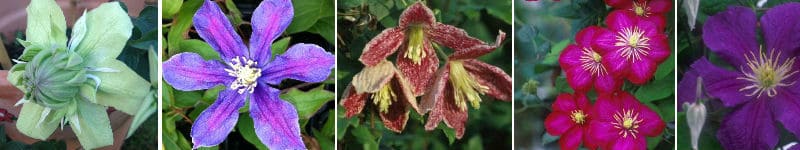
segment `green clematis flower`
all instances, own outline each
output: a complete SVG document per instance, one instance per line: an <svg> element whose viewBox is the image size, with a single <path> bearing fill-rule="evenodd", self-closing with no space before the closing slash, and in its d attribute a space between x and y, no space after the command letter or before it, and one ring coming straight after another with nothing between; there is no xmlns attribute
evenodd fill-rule
<svg viewBox="0 0 800 150"><path fill-rule="evenodd" d="M19 40L26 49L9 72L8 80L26 94L16 105L23 105L16 125L20 132L33 138L45 140L60 126L62 130L65 124L69 124L85 149L92 149L113 144L113 135L106 109L110 107L134 116L143 109L142 102L153 97L150 83L138 75L122 62L116 59L123 49L131 34L133 26L127 14L117 2L105 3L83 15L74 25L71 39L67 42L65 17L54 0L32 0L27 9L27 27L25 40Z"/></svg>

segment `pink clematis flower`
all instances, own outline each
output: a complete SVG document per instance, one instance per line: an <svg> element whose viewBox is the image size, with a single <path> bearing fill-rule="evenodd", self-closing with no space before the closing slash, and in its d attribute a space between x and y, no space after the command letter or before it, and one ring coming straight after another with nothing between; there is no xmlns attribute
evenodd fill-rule
<svg viewBox="0 0 800 150"><path fill-rule="evenodd" d="M580 93L573 94L560 94L552 105L552 111L545 120L545 128L547 132L552 135L561 136L559 139L560 149L574 150L578 148L583 141L585 147L590 148L595 148L595 143L590 143L588 132L588 125L592 118L589 114L591 111L591 106L585 95Z"/></svg>
<svg viewBox="0 0 800 150"><path fill-rule="evenodd" d="M644 84L652 78L657 68L658 64L662 63L671 54L668 44L666 35L663 34L663 30L653 23L642 21L632 14L619 10L614 10L607 16L606 23L609 30L602 30L596 35L595 48L606 53L602 55L602 62L614 76L624 78L635 84Z"/></svg>
<svg viewBox="0 0 800 150"><path fill-rule="evenodd" d="M638 17L644 21L649 22L656 24L662 31L666 24L664 13L667 13L672 7L672 0L605 0L606 4L610 6L620 10L624 10L626 13L630 13Z"/></svg>
<svg viewBox="0 0 800 150"><path fill-rule="evenodd" d="M455 49L455 52L449 56L446 65L438 71L433 84L422 100L421 105L421 109L426 112L432 109L431 113L426 124L426 130L434 130L439 124L443 120L447 126L455 129L458 140L463 136L467 119L467 102L476 109L479 109L481 100L480 95L486 94L499 100L506 101L510 101L512 93L512 82L511 77L499 68L475 59L492 51L505 39L505 33L501 31L497 37L494 45L481 45L466 49Z"/></svg>
<svg viewBox="0 0 800 150"><path fill-rule="evenodd" d="M408 82L403 75L399 73L395 67L391 62L385 60L371 67L365 67L362 71L355 75L351 85L347 87L343 96L341 103L346 109L345 117L349 118L358 114L362 111L367 101L372 100L372 103L377 107L380 116L386 128L398 133L402 132L408 119L409 112L409 107L413 108L419 113L415 97L412 92Z"/></svg>
<svg viewBox="0 0 800 150"><path fill-rule="evenodd" d="M579 92L586 92L594 86L595 90L601 93L609 93L619 89L622 84L622 80L610 74L605 64L602 63L602 56L605 51L598 51L604 49L598 49L591 46L597 34L604 29L596 26L590 26L580 31L576 36L576 44L568 45L561 54L559 58L560 67L565 71L568 84L574 89Z"/></svg>
<svg viewBox="0 0 800 150"><path fill-rule="evenodd" d="M665 127L665 124L658 114L645 105L640 102L634 97L628 93L622 91L612 94L601 94L592 108L592 113L589 114L592 118L589 124L589 131L590 140L597 143L601 149L609 149L618 150L622 149L629 150L643 150L647 148L647 143L646 136L649 137L659 136Z"/></svg>
<svg viewBox="0 0 800 150"><path fill-rule="evenodd" d="M399 26L386 29L367 43L359 60L367 66L374 66L384 60L399 49L397 57L397 65L400 71L410 82L413 87L414 96L419 96L425 93L426 89L430 87L434 73L438 69L439 61L433 48L431 42L437 43L446 47L457 50L463 50L472 49L480 51L491 51L495 47L487 47L485 43L468 35L467 33L460 29L455 27L437 22L432 11L421 2L416 2L410 6L400 15Z"/></svg>

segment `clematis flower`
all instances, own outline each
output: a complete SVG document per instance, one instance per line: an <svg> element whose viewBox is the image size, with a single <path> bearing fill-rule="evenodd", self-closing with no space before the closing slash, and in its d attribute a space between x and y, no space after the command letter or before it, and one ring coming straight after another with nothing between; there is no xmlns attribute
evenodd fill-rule
<svg viewBox="0 0 800 150"><path fill-rule="evenodd" d="M606 4L619 10L623 10L625 13L629 13L636 16L643 21L653 23L657 25L661 31L665 28L666 23L664 14L671 10L672 6L672 0L605 0Z"/></svg>
<svg viewBox="0 0 800 150"><path fill-rule="evenodd" d="M63 129L65 125L69 125L84 149L93 149L114 144L113 135L107 111L108 106L130 115L135 115L142 106L142 100L151 96L150 89L151 85L122 62L116 59L125 46L133 28L130 18L117 2L105 3L81 16L75 23L72 29L71 38L67 41L66 22L60 7L52 0L32 0L27 9L27 27L25 40L18 39L25 49L22 55L15 61L19 62L12 67L7 78L9 82L22 91L25 95L16 104L22 106L16 124L17 129L25 135L35 139L46 140L59 126Z"/></svg>
<svg viewBox="0 0 800 150"><path fill-rule="evenodd" d="M576 44L571 44L566 47L559 57L559 63L562 69L565 70L567 82L574 90L581 92L586 92L593 87L600 93L609 93L619 89L622 84L622 80L613 76L602 62L603 58L601 53L605 53L604 51L600 51L592 46L596 34L603 30L602 28L595 26L590 26L580 31L576 36Z"/></svg>
<svg viewBox="0 0 800 150"><path fill-rule="evenodd" d="M589 114L592 118L589 124L589 133L591 141L596 142L601 149L610 149L619 150L617 149L643 150L647 148L647 142L646 137L652 137L659 136L665 127L665 124L658 114L645 105L640 102L634 97L628 93L622 91L612 94L604 94L600 95L592 108L592 113Z"/></svg>
<svg viewBox="0 0 800 150"><path fill-rule="evenodd" d="M367 43L359 59L365 66L375 66L392 54L399 50L397 57L397 66L403 75L407 77L413 87L414 96L419 96L425 93L432 83L432 78L439 65L439 60L430 42L439 44L452 49L461 50L490 51L494 49L494 47L487 46L484 42L469 36L466 32L453 26L444 24L437 22L432 11L422 2L416 2L407 8L401 15L399 21L399 26L386 29Z"/></svg>
<svg viewBox="0 0 800 150"><path fill-rule="evenodd" d="M464 134L468 113L467 102L475 109L480 109L481 95L487 95L503 101L510 101L512 93L511 80L510 76L501 69L497 67L487 64L476 59L478 57L494 50L505 39L505 33L501 31L497 37L494 45L487 45L475 46L469 49L455 49L455 52L449 56L446 65L437 72L434 82L432 86L423 98L421 104L422 110L426 112L432 109L426 124L426 130L433 130L438 126L439 122L444 121L447 126L456 130L456 137L460 139Z"/></svg>
<svg viewBox="0 0 800 150"><path fill-rule="evenodd" d="M408 119L409 112L410 107L419 112L415 96L411 90L410 85L407 80L395 67L390 61L383 61L376 65L371 67L365 67L362 71L355 75L351 85L345 91L341 105L346 108L345 117L349 118L358 114L362 111L367 101L371 101L377 108L380 116L386 128L398 133L402 132Z"/></svg>
<svg viewBox="0 0 800 150"><path fill-rule="evenodd" d="M221 91L216 101L199 115L192 126L191 135L194 148L212 146L219 144L226 138L236 124L238 117L238 111L249 98L250 106L250 115L253 119L256 133L259 139L271 149L306 149L301 138L297 111L293 105L279 98L280 90L270 87L286 79L292 79L308 82L320 82L325 80L329 74L334 64L334 56L315 44L297 44L289 48L284 54L278 55L270 61L271 54L270 45L286 28L291 21L294 12L290 0L269 0L261 2L254 12L252 19L253 31L249 47L245 46L240 37L235 32L226 17L214 2L206 0L196 13L193 20L198 33L209 45L219 53L222 61L214 60L205 60L197 53L179 53L163 63L164 80L176 89L186 91L208 89L222 84L227 88Z"/></svg>
<svg viewBox="0 0 800 150"><path fill-rule="evenodd" d="M800 64L796 62L800 48L800 35L796 34L800 31L797 20L788 18L800 18L800 3L792 2L769 8L758 21L754 11L746 7L736 6L708 18L703 28L703 39L706 45L716 54L737 69L731 70L716 66L703 57L692 64L690 72L694 71L701 77L704 89L711 97L718 98L724 106L733 108L733 111L726 115L717 133L717 137L726 149L774 149L780 135L776 123L781 123L784 128L796 136L800 136L800 101L800 86L797 82L800 78ZM759 26L763 34L763 39L766 50L759 44L758 32ZM679 89L679 95L685 95L694 93L689 89ZM688 84L692 82L682 82L680 84Z"/></svg>
<svg viewBox="0 0 800 150"><path fill-rule="evenodd" d="M658 26L652 23L641 20L629 13L619 10L615 10L610 13L605 20L609 30L602 30L597 34L595 46L598 50L606 52L602 56L602 62L613 75L619 77L624 78L635 84L644 84L652 78L657 68L658 64L662 63L670 54L666 36Z"/></svg>
<svg viewBox="0 0 800 150"><path fill-rule="evenodd" d="M591 106L585 95L580 93L573 94L560 94L552 105L552 111L545 120L545 129L550 135L561 136L559 139L560 148L572 150L578 149L581 143L584 143L585 147L591 148L595 148L594 143L589 140L588 129L588 125L592 118L589 114L591 111Z"/></svg>

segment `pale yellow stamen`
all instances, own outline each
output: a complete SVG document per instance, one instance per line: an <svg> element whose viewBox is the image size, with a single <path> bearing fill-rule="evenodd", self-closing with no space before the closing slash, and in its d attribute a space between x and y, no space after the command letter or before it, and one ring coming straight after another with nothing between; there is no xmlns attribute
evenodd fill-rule
<svg viewBox="0 0 800 150"><path fill-rule="evenodd" d="M382 113L387 113L388 111L389 106L397 99L397 96L393 91L389 85L384 85L380 90L372 95L373 103L379 107L379 111Z"/></svg>
<svg viewBox="0 0 800 150"><path fill-rule="evenodd" d="M256 68L257 62L248 59L244 57L237 56L231 60L230 65L231 69L224 69L231 76L236 78L233 83L230 84L229 88L234 90L238 90L238 94L242 94L246 91L249 93L253 93L254 89L257 85L257 80L261 75L261 69Z"/></svg>
<svg viewBox="0 0 800 150"><path fill-rule="evenodd" d="M635 12L635 14L639 16L643 16L646 17L650 15L650 9L647 5L647 2L645 1L643 2L634 2L633 6L631 9L631 11Z"/></svg>
<svg viewBox="0 0 800 150"><path fill-rule="evenodd" d="M604 75L607 73L601 62L602 58L599 53L596 52L589 48L583 48L582 50L582 54L580 58L582 68L587 71L591 72L592 75Z"/></svg>
<svg viewBox="0 0 800 150"><path fill-rule="evenodd" d="M454 97L456 105L462 110L467 110L466 102L469 101L474 108L479 109L481 100L480 95L485 94L489 89L489 88L478 83L465 69L462 61L450 61L450 69L449 76L452 86L454 89Z"/></svg>
<svg viewBox="0 0 800 150"><path fill-rule="evenodd" d="M759 97L765 93L770 97L775 97L778 93L777 87L784 87L793 85L796 81L782 81L794 75L799 72L791 68L794 64L796 57L792 57L786 60L782 63L778 62L781 57L781 53L774 54L776 50L772 50L768 55L760 51L758 56L751 52L750 55L745 55L747 63L746 65L751 72L747 72L744 68L739 69L744 72L745 77L739 77L736 79L750 81L751 85L738 89L741 91L751 90L753 91L745 96L754 96Z"/></svg>
<svg viewBox="0 0 800 150"><path fill-rule="evenodd" d="M638 27L634 27L630 28L625 28L620 32L617 33L615 46L623 47L620 50L620 55L628 60L636 61L640 60L645 56L649 54L650 47L649 38L644 36L644 32Z"/></svg>
<svg viewBox="0 0 800 150"><path fill-rule="evenodd" d="M579 124L584 124L588 116L589 115L585 114L582 110L573 110L571 113L571 119L574 123Z"/></svg>
<svg viewBox="0 0 800 150"><path fill-rule="evenodd" d="M420 64L422 59L422 58L426 57L426 54L424 50L424 32L422 27L412 26L410 26L408 30L408 41L407 50L404 56L404 58L406 58L411 59L414 64Z"/></svg>
<svg viewBox="0 0 800 150"><path fill-rule="evenodd" d="M638 112L636 113L631 110L622 109L622 111L620 112L616 112L613 117L614 118L614 122L610 123L617 129L621 129L619 130L618 134L623 136L623 138L628 136L629 135L633 136L634 139L637 138L638 131L639 125L643 122L643 118L639 118L639 116Z"/></svg>

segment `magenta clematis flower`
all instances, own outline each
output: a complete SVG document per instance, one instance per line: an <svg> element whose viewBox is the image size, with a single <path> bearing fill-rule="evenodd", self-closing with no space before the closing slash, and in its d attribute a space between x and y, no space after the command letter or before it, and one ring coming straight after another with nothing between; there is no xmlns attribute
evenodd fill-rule
<svg viewBox="0 0 800 150"><path fill-rule="evenodd" d="M592 108L592 113L589 114L592 118L589 124L589 134L591 141L596 142L601 149L626 150L643 150L647 148L647 143L646 136L649 137L659 136L665 127L665 124L658 114L645 105L638 101L635 97L623 91L612 94L604 94L600 95Z"/></svg>
<svg viewBox="0 0 800 150"><path fill-rule="evenodd" d="M214 2L206 0L196 13L193 19L195 28L201 37L214 49L219 52L222 62L215 60L205 60L199 55L195 53L179 53L163 63L164 80L176 89L186 91L208 89L222 84L227 88L221 91L216 101L199 115L192 126L191 135L194 148L213 146L222 142L232 130L238 119L238 111L249 98L250 106L250 115L253 119L256 133L260 140L271 149L305 149L301 136L298 121L298 115L293 105L279 98L280 91L270 86L278 84L285 79L293 79L308 82L320 82L325 80L329 74L334 64L334 56L317 45L309 44L298 44L291 47L283 54L277 56L270 62L271 53L270 45L286 28L291 21L294 12L290 0L265 0L255 9L252 20L253 31L249 47L245 46L240 36L236 34L226 17Z"/></svg>
<svg viewBox="0 0 800 150"><path fill-rule="evenodd" d="M559 139L560 149L574 150L578 149L581 143L584 143L584 146L588 148L596 148L594 143L589 139L588 130L588 125L592 118L589 114L591 111L591 106L585 95L580 93L573 94L575 95L567 94L560 94L552 105L552 111L545 120L545 128L547 132L552 135L561 136Z"/></svg>
<svg viewBox="0 0 800 150"><path fill-rule="evenodd" d="M351 85L345 90L341 103L346 109L345 117L349 118L358 114L363 110L365 104L369 99L376 106L383 123L386 128L398 133L402 132L408 119L409 112L409 107L419 111L415 97L406 78L400 73L390 61L383 61L376 65L371 67L365 67L362 71L355 75Z"/></svg>
<svg viewBox="0 0 800 150"><path fill-rule="evenodd" d="M703 78L702 83L710 96L719 99L724 106L734 109L726 116L717 132L717 137L726 149L774 149L780 136L776 123L781 123L784 128L796 136L800 136L800 86L797 82L800 78L800 63L795 62L800 53L800 22L796 19L787 18L800 18L800 3L792 2L773 7L765 12L759 20L753 10L746 7L730 7L725 11L708 18L703 28L703 39L708 48L735 68L735 71L716 66L703 57L691 65L690 71ZM685 95L695 93L687 89L679 89L680 97L692 97ZM759 44L758 33L759 26L762 32L765 48ZM683 81L679 84L691 84ZM690 77L682 80L692 80Z"/></svg>
<svg viewBox="0 0 800 150"><path fill-rule="evenodd" d="M489 45L475 46L469 49L455 49L454 53L448 57L448 60L444 68L440 68L436 75L432 86L422 99L421 106L423 111L432 110L428 118L426 125L426 130L434 130L439 124L443 120L447 126L455 129L458 140L463 136L468 115L467 106L467 102L476 109L479 109L481 100L480 95L486 94L499 100L506 101L510 101L512 93L512 82L511 77L499 68L475 59L494 50L505 39L505 33L501 31L498 36L494 45Z"/></svg>
<svg viewBox="0 0 800 150"><path fill-rule="evenodd" d="M437 43L446 47L457 50L491 51L494 47L487 46L484 42L469 36L465 31L455 27L437 22L432 11L421 2L416 2L410 6L401 14L398 27L390 28L386 29L367 43L359 60L367 66L374 66L384 60L399 49L397 57L397 65L402 74L407 77L413 87L414 96L419 96L425 93L431 84L434 73L438 68L439 61L433 48L431 42Z"/></svg>
<svg viewBox="0 0 800 150"><path fill-rule="evenodd" d="M624 12L633 14L638 17L644 21L653 23L658 25L659 29L664 30L666 23L664 13L667 13L672 7L672 0L605 0L606 4L610 6L620 10L624 10Z"/></svg>
<svg viewBox="0 0 800 150"><path fill-rule="evenodd" d="M606 53L602 55L602 62L613 75L619 77L624 78L635 84L644 84L652 78L657 68L658 64L662 63L670 54L666 36L658 26L650 22L643 21L632 14L619 10L615 10L610 13L605 20L609 30L601 30L597 35L594 47Z"/></svg>
<svg viewBox="0 0 800 150"><path fill-rule="evenodd" d="M622 80L610 74L605 64L602 63L602 56L605 51L600 51L592 46L596 36L603 29L596 26L590 26L580 31L576 36L576 44L568 45L561 54L559 58L560 67L565 71L568 84L578 92L586 92L593 87L600 93L609 93L618 90L622 84Z"/></svg>

